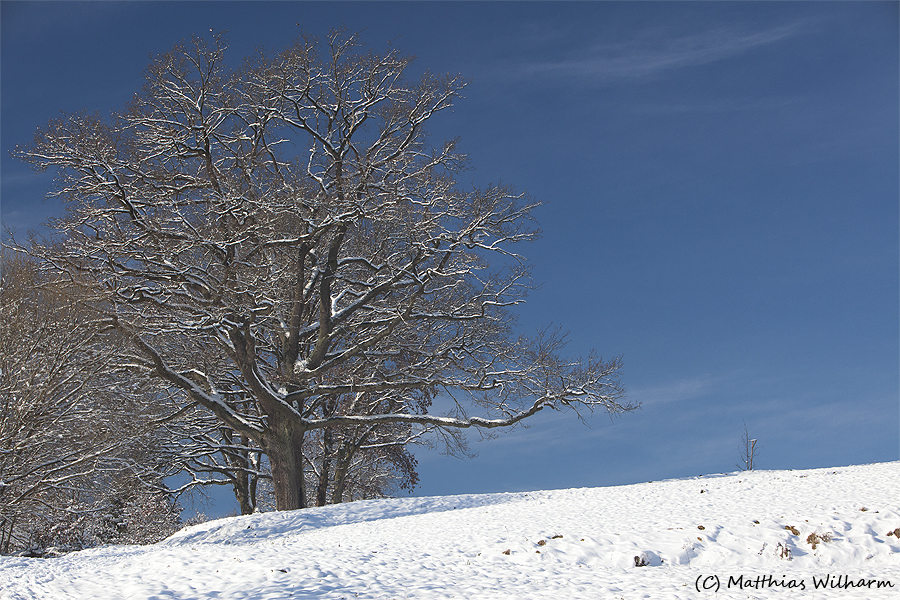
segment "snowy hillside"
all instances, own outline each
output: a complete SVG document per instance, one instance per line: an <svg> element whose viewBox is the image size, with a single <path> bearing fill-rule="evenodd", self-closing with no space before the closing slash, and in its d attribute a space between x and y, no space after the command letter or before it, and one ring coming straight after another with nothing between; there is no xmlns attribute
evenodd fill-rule
<svg viewBox="0 0 900 600"><path fill-rule="evenodd" d="M0 599L246 598L251 599L323 598L517 598L589 599L676 598L900 598L900 462L802 471L758 471L604 488L369 501L323 508L222 519L186 529L153 547L105 547L53 559L0 558Z"/></svg>

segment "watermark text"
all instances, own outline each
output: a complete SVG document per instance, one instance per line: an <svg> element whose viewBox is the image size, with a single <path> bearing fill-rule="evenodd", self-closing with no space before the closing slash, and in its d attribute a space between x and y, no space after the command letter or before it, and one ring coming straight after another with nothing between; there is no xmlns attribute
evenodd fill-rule
<svg viewBox="0 0 900 600"><path fill-rule="evenodd" d="M695 589L699 592L717 592L727 590L739 590L752 589L757 590L772 589L795 590L799 591L841 589L845 590L862 588L871 589L885 589L899 587L900 583L895 584L892 580L870 578L841 574L827 574L818 576L814 575L809 577L789 577L785 575L734 575L722 576L714 574L700 574L695 581Z"/></svg>

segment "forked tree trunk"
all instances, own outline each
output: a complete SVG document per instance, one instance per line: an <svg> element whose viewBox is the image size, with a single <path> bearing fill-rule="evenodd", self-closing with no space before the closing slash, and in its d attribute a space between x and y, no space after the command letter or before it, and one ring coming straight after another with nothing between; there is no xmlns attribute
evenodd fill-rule
<svg viewBox="0 0 900 600"><path fill-rule="evenodd" d="M369 435L375 428L370 426L358 439L354 440L352 435L342 441L339 447L335 463L334 485L333 490L332 503L337 504L343 502L343 497L347 478L353 458L360 447L364 445Z"/></svg>
<svg viewBox="0 0 900 600"><path fill-rule="evenodd" d="M304 430L298 427L289 421L282 421L274 424L267 439L266 450L271 466L277 511L306 508L306 503L304 479L304 463L302 449Z"/></svg>
<svg viewBox="0 0 900 600"><path fill-rule="evenodd" d="M353 448L351 443L347 442L343 442L340 446L336 460L335 465L334 483L332 495L332 504L338 504L343 502L343 497L346 484L346 478L349 471L349 467L353 456Z"/></svg>

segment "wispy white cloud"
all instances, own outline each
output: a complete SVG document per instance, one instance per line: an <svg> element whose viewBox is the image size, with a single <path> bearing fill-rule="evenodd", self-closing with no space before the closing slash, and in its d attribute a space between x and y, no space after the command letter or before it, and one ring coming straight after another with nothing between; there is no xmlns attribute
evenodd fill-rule
<svg viewBox="0 0 900 600"><path fill-rule="evenodd" d="M654 386L630 389L628 395L630 400L638 402L645 406L655 404L690 400L706 396L720 388L724 378L707 375L702 375L677 380Z"/></svg>
<svg viewBox="0 0 900 600"><path fill-rule="evenodd" d="M689 35L669 36L656 32L652 35L646 33L631 41L611 44L600 44L575 56L558 60L530 63L521 67L520 74L526 76L559 77L589 79L596 84L630 79L634 80L650 78L675 69L705 65L735 57L765 46L800 35L810 30L810 23L806 20L757 31L749 31L723 27Z"/></svg>
<svg viewBox="0 0 900 600"><path fill-rule="evenodd" d="M763 110L779 110L809 104L799 97L792 98L726 99L708 101L661 103L648 103L637 105L631 108L637 112L652 114L672 114L701 112L706 113L726 113Z"/></svg>

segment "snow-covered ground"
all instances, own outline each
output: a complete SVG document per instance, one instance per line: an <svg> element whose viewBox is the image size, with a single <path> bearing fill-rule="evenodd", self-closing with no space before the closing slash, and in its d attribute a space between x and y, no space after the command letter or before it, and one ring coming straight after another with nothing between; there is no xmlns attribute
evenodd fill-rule
<svg viewBox="0 0 900 600"><path fill-rule="evenodd" d="M221 519L185 529L154 546L105 547L51 559L0 557L0 599L140 599L441 598L590 599L755 598L876 599L900 597L900 461L880 464L799 471L757 471L603 488L368 501L306 510Z"/></svg>

